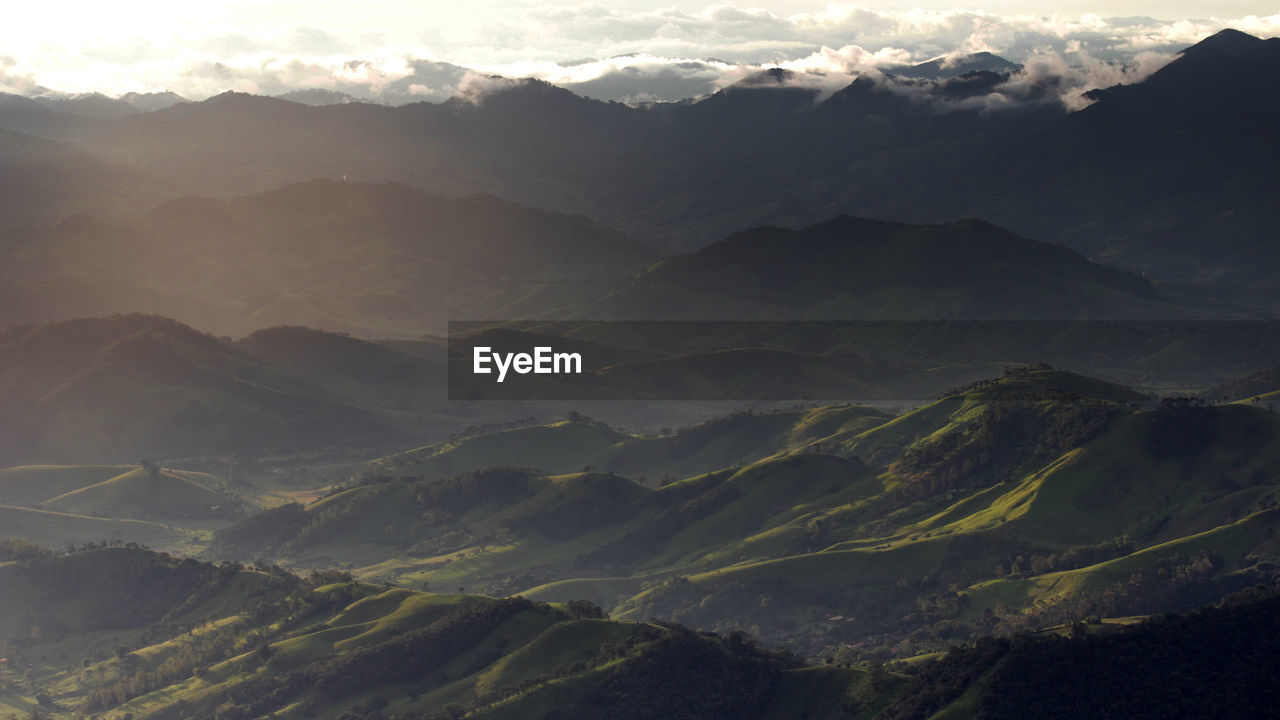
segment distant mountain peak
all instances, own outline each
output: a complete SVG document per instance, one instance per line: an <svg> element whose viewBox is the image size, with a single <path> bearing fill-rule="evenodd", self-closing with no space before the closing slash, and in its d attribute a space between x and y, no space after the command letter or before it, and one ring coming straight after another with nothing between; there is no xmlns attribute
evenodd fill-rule
<svg viewBox="0 0 1280 720"><path fill-rule="evenodd" d="M174 105L187 103L191 101L172 91L162 91L145 93L131 92L120 96L119 100L125 102L141 112L146 112L163 109Z"/></svg>
<svg viewBox="0 0 1280 720"><path fill-rule="evenodd" d="M1256 51L1267 42L1245 32L1230 28L1226 28L1216 33L1196 44L1184 50L1180 54L1186 55L1201 52L1205 50L1212 50L1238 57L1246 56Z"/></svg>
<svg viewBox="0 0 1280 720"><path fill-rule="evenodd" d="M444 105L449 106L470 108L485 105L495 101L505 106L512 103L546 105L554 107L569 106L598 102L578 95L569 90L536 78L510 78L499 75L490 75L466 87L462 87L457 94L445 101Z"/></svg>
<svg viewBox="0 0 1280 720"><path fill-rule="evenodd" d="M783 85L793 80L796 75L793 71L778 67L763 70L739 81L739 85L746 86Z"/></svg>
<svg viewBox="0 0 1280 720"><path fill-rule="evenodd" d="M986 51L969 54L953 54L939 57L911 66L901 66L886 69L888 73L901 77L935 80L943 80L976 72L990 72L1006 74L1020 70L1021 66L997 55Z"/></svg>
<svg viewBox="0 0 1280 720"><path fill-rule="evenodd" d="M339 91L319 88L308 88L291 91L274 97L278 99L314 106L345 104L362 101L359 98Z"/></svg>
<svg viewBox="0 0 1280 720"><path fill-rule="evenodd" d="M1141 278L1095 264L1063 247L1028 239L982 219L970 218L942 224L913 224L842 215L800 230L764 227L739 232L694 253L672 257L652 266L609 299L621 316L666 315L709 317L702 307L720 317L744 307L755 317L822 319L1083 319L1131 314L1141 318L1163 310L1166 300Z"/></svg>

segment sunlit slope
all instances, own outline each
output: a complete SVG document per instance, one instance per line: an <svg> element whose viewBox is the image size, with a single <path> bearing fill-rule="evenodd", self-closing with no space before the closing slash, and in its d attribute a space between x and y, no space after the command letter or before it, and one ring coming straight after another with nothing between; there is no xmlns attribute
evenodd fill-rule
<svg viewBox="0 0 1280 720"><path fill-rule="evenodd" d="M896 428L904 432L892 442L907 449L862 496L819 504L811 513L735 543L717 569L699 573L699 563L671 564L642 591L623 569L616 580L555 582L533 592L538 598L578 592L607 603L634 596L618 606L623 614L670 616L688 623L762 628L809 627L822 607L861 619L850 637L896 625L906 609L924 595L986 582L1012 573L1041 575L1067 563L1086 568L1092 558L1122 557L1106 573L1072 569L1067 576L1105 578L1087 586L1093 589L1189 561L1203 552L1220 552L1203 581L1227 588L1258 571L1258 559L1276 555L1267 535L1275 521L1263 511L1275 503L1276 456L1273 448L1280 432L1273 415L1243 407L1132 409L1133 396L1095 385L1091 397L1056 393L1069 378L1049 373L1032 394L1009 387L1036 381L1034 375L970 391L864 433L859 442ZM1005 444L983 427L999 428L1002 414L989 414L993 401L1040 437L1047 448ZM803 538L817 553L792 548L772 555L751 551L787 537ZM1037 591L1001 598L1010 607L1026 607L1054 596ZM1257 533L1230 530L1244 516ZM683 537L695 535L700 524L691 522ZM1185 602L1171 595L1158 602Z"/></svg>
<svg viewBox="0 0 1280 720"><path fill-rule="evenodd" d="M870 462L888 464L899 458L908 447L917 442L928 444L976 420L991 408L1003 405L1038 403L1064 408L1081 403L1123 405L1141 402L1144 396L1128 388L1075 373L1049 369L1030 369L1009 374L995 381L979 382L961 391L948 393L938 401L893 419L862 434L842 433L838 439L842 446Z"/></svg>
<svg viewBox="0 0 1280 720"><path fill-rule="evenodd" d="M1157 402L1119 386L1038 365L968 387L898 417L866 407L845 406L737 415L658 437L631 435L585 420L513 428L383 459L349 487L309 506L284 506L221 530L211 551L216 557L271 557L302 568L348 566L358 577L416 588L477 590L560 601L586 597L629 618L669 618L702 628L745 629L812 654L828 643L898 643L915 651L944 648L989 626L1034 627L1072 614L1139 614L1211 600L1244 583L1267 579L1280 552L1268 538L1280 469L1280 422L1266 410L1238 405L1210 406L1186 399ZM573 471L554 475L534 467L556 465ZM1078 588L1077 598L1063 605L1064 588ZM476 470L487 459L508 467ZM1155 589L1151 577L1176 578Z"/></svg>
<svg viewBox="0 0 1280 720"><path fill-rule="evenodd" d="M1102 592L1139 574L1183 572L1187 590L1180 596L1177 583L1144 606L1156 610L1164 603L1186 603L1186 597L1206 597L1266 573L1267 559L1277 557L1274 541L1277 466L1273 448L1280 434L1273 416L1250 408L1227 407L1208 410L1217 421L1216 436L1195 453L1176 457L1151 453L1160 445L1158 411L1120 416L1099 437L1019 478L969 490L958 488L902 505L886 518L844 531L865 537L838 542L819 552L733 566L709 572L689 572L677 583L665 582L618 606L624 614L672 616L687 622L712 625L731 619L735 626L787 625L827 607L860 619L857 633L893 626L898 619L887 607L910 606L921 596L969 586L974 612L998 603L1027 609L1037 602L1056 602L1065 591ZM913 483L889 474L886 484L908 493ZM847 522L856 506L826 515L830 522ZM1053 573L1056 565L1083 562L1084 567ZM558 590L550 586L535 595L552 598ZM1117 557L1094 567L1087 558ZM599 598L614 599L604 587ZM1031 580L1004 580L1006 574ZM769 612L759 604L767 596Z"/></svg>

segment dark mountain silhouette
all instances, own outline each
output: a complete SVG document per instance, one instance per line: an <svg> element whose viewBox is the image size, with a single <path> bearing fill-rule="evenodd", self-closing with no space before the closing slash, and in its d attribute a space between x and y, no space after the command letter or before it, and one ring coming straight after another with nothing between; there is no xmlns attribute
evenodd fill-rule
<svg viewBox="0 0 1280 720"><path fill-rule="evenodd" d="M940 225L911 225L842 216L800 231L766 227L741 232L692 254L671 257L653 266L592 310L607 307L623 317L726 319L801 317L809 319L1145 319L1159 317L1192 317L1204 312L1203 301L1169 295L1138 276L1099 266L1066 248L1029 240L983 221L968 220Z"/></svg>
<svg viewBox="0 0 1280 720"><path fill-rule="evenodd" d="M1063 118L1054 128L995 154L977 174L979 187L995 188L1006 204L983 214L1033 234L1068 244L1107 262L1146 270L1160 276L1187 280L1245 282L1274 288L1280 263L1270 239L1280 211L1274 201L1280 163L1280 146L1269 120L1280 111L1280 39L1263 40L1228 29L1194 46L1142 83L1094 91L1092 106Z"/></svg>
<svg viewBox="0 0 1280 720"><path fill-rule="evenodd" d="M1247 299L1250 288L1273 288L1280 274L1280 259L1271 247L1278 152L1269 120L1276 112L1278 42L1226 30L1196 45L1143 82L1091 92L1089 108L1070 113L1056 100L1063 87L1050 81L1000 89L1009 68L993 57L975 56L950 65L955 77L862 77L825 99L781 69L768 70L695 102L636 107L593 101L540 81L493 78L467 82L465 92L445 102L391 107L359 103L315 107L234 93L107 122L69 116L35 118L30 107L0 113L0 127L33 129L83 144L101 155L162 177L200 183L202 195L258 192L315 176L401 182L442 194L490 193L515 202L585 215L664 249L687 251L715 241L734 230L761 225L806 226L838 214L885 217L914 222L939 222L961 217L982 217L1021 234L1073 247L1089 257L1172 280L1216 282Z"/></svg>

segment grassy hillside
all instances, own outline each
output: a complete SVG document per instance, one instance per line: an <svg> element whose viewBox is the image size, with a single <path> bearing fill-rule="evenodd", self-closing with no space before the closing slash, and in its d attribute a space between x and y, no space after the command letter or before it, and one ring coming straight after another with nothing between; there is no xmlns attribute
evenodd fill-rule
<svg viewBox="0 0 1280 720"><path fill-rule="evenodd" d="M563 421L558 423L525 427L471 437L448 443L416 449L371 462L371 469L389 474L437 476L506 465L523 466L555 473L573 471L592 464L592 459L606 455L609 449L629 439L626 435L607 428L580 422Z"/></svg>
<svg viewBox="0 0 1280 720"><path fill-rule="evenodd" d="M0 541L0 626L7 663L0 667L0 704L13 711L52 719L82 715L163 719L196 716L363 718L402 716L433 718L684 718L740 720L1079 717L1129 717L1153 706L1169 716L1264 716L1274 685L1276 593L1262 588L1231 596L1219 607L1124 624L1078 623L1065 630L1009 639L988 636L912 662L806 665L788 653L768 650L744 632L720 636L667 623L614 621L589 602L551 603L455 593L433 594L362 583L333 571L303 578L275 568L204 564L135 549L105 547L62 556L14 541ZM1189 678L1170 692L1169 676Z"/></svg>
<svg viewBox="0 0 1280 720"><path fill-rule="evenodd" d="M104 517L144 519L224 519L234 517L245 505L230 495L209 486L217 480L205 475L139 467L122 473L107 480L58 495L42 502L40 506L56 511Z"/></svg>
<svg viewBox="0 0 1280 720"><path fill-rule="evenodd" d="M864 406L844 406L731 416L659 437L630 436L584 420L515 428L381 459L359 485L307 507L288 506L220 532L214 552L227 557L255 557L264 552L301 567L341 565L360 575L411 587L481 589L558 601L584 596L628 619L659 617L725 632L743 629L814 656L838 651L851 658L888 660L903 652L926 652L994 630L1034 629L1097 614L1118 616L1192 607L1274 573L1276 550L1267 533L1274 524L1280 421L1262 409L1171 399L1156 403L1122 386L1043 367L1031 367L967 387L898 417ZM487 462L532 468L478 471ZM591 465L593 474L548 475Z"/></svg>
<svg viewBox="0 0 1280 720"><path fill-rule="evenodd" d="M652 485L762 459L779 452L797 450L826 442L829 438L861 433L890 419L890 412L868 405L846 405L803 410L786 410L757 413L743 412L715 418L688 427L664 430L659 436L624 433L579 415L576 420L522 427L473 436L386 456L370 463L370 471L391 476L420 475L429 477L504 465L529 467L549 472L569 472L588 467L615 473Z"/></svg>
<svg viewBox="0 0 1280 720"><path fill-rule="evenodd" d="M551 604L459 594L435 595L350 582L338 572L302 579L275 569L246 570L234 565L213 566L120 547L59 556L11 543L0 543L0 629L7 638L8 660L29 668L21 682L9 668L0 668L0 701L15 710L50 713L55 717L86 713L161 719L192 714L337 718L409 713L421 717L595 717L602 711L612 717L717 718L837 717L845 693L868 694L863 672L807 668L791 655L769 651L745 636L719 637L674 626L611 621L590 603ZM71 583L81 592L65 593Z"/></svg>
<svg viewBox="0 0 1280 720"><path fill-rule="evenodd" d="M411 589L516 594L556 603L585 597L626 619L662 618L725 633L741 629L814 658L837 654L847 660L878 661L937 651L986 633L1041 629L1095 615L1111 618L1190 608L1276 575L1280 551L1272 538L1280 467L1280 421L1261 408L1170 398L1157 402L1121 386L1035 365L969 386L897 417L872 407L849 405L738 414L651 436L622 432L575 413L573 421L510 427L383 457L338 486L314 491L280 492L273 508L216 529L206 550L209 558L245 561L268 558L302 570L340 568L360 579ZM215 505L194 477L132 471L39 501L58 511L159 519L158 503L185 514ZM59 477L58 469L25 468L21 473ZM194 528L194 515L165 520Z"/></svg>
<svg viewBox="0 0 1280 720"><path fill-rule="evenodd" d="M222 480L204 473L164 469L147 462L142 466L21 466L0 470L0 504L32 507L68 514L118 519L173 520L228 519L243 511L245 503L226 492Z"/></svg>

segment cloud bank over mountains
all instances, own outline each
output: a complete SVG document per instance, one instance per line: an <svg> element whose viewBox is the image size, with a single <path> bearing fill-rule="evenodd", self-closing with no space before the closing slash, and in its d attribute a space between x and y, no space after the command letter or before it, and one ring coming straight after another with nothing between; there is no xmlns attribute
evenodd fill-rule
<svg viewBox="0 0 1280 720"><path fill-rule="evenodd" d="M1083 103L1082 91L1142 79L1182 49L1227 26L1266 38L1280 34L1280 15L1172 21L1135 17L1001 15L986 12L923 10L897 12L833 5L819 11L787 15L724 3L692 11L675 8L624 10L594 4L532 8L493 19L457 35L431 28L430 17L391 31L297 22L298 16L253 27L211 24L206 33L192 25L177 33L129 37L118 31L109 38L59 46L46 39L37 47L9 41L0 62L0 91L31 95L47 91L123 93L169 90L199 100L230 89L274 96L314 88L386 104L444 100L477 83L476 76L535 77L597 99L631 102L676 100L708 94L772 66L792 70L791 78L826 91L847 84L853 77L938 58L989 51L1026 66L1003 94L1016 100L1020 86L1041 88L1053 83L1069 107Z"/></svg>

